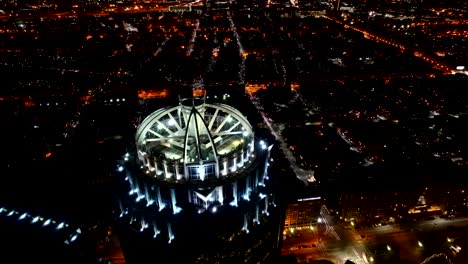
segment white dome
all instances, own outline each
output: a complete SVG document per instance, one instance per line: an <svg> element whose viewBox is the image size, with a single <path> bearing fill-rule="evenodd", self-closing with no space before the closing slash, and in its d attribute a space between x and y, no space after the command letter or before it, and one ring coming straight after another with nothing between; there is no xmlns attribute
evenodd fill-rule
<svg viewBox="0 0 468 264"><path fill-rule="evenodd" d="M227 105L221 104L208 104L198 99L181 100L179 106L160 109L154 112L144 119L137 129L136 140L139 158L150 171L156 171L156 176L164 174L166 179L180 179L185 178L186 180L199 179L203 180L210 177L219 177L236 171L249 156L254 148L252 127L245 117L237 110Z"/></svg>

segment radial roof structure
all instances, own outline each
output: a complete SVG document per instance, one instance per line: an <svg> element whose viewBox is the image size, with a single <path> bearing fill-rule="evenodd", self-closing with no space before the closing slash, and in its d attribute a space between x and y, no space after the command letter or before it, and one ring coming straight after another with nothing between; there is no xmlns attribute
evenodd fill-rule
<svg viewBox="0 0 468 264"><path fill-rule="evenodd" d="M136 140L138 151L159 160L171 161L186 165L213 163L218 164L220 156L228 156L252 142L253 138L252 128L249 122L239 111L232 107L224 104L208 104L198 98L181 100L178 106L160 109L147 116L137 129Z"/></svg>

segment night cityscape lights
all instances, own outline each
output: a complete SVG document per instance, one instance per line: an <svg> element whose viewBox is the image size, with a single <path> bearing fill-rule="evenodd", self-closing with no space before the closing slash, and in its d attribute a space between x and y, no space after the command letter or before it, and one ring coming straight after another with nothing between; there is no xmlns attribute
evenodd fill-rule
<svg viewBox="0 0 468 264"><path fill-rule="evenodd" d="M0 157L0 263L115 264L177 263L192 264L297 264L302 263L367 264L468 264L468 103L468 0L180 0L0 0L0 118L3 123Z"/></svg>

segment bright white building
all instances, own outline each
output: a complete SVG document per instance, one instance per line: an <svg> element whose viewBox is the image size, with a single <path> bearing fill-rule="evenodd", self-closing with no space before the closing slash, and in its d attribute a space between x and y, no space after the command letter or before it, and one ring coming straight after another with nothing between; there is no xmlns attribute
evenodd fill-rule
<svg viewBox="0 0 468 264"><path fill-rule="evenodd" d="M199 98L181 100L177 106L159 109L147 116L136 129L136 150L125 154L116 171L125 179L126 191L121 197L119 216L120 221L141 235L132 236L135 246L125 250L128 263L137 263L142 260L146 261L159 254L167 254L176 261L187 263L202 258L208 263L221 256L238 261L249 259L255 264L277 247L279 223L274 194L269 186L268 169L268 162L271 146L262 140L255 138L252 127L245 116L233 107L217 103L207 103ZM260 241L266 246L259 251L247 250ZM255 238L250 238L251 244L241 242L252 232L256 232ZM194 253L178 256L175 251L189 249ZM155 255L143 249L149 244L154 245ZM276 227L271 224L272 215L276 215L278 220ZM206 250L220 247L226 252L217 250L207 254ZM269 228L260 227L268 222ZM150 237L152 242L145 241Z"/></svg>

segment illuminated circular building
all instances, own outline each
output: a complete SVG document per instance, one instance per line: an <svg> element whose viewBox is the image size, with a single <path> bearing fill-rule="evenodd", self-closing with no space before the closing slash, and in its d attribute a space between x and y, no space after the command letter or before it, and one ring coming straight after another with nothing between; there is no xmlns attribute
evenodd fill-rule
<svg viewBox="0 0 468 264"><path fill-rule="evenodd" d="M124 155L123 159L117 170L124 180L120 197L119 223L122 247L128 263L163 263L167 262L184 263L267 263L273 258L278 247L280 225L273 192L267 175L270 146L262 140L255 138L251 125L239 111L225 104L211 104L199 99L181 100L178 106L159 109L144 119L138 127L136 135L136 149Z"/></svg>

